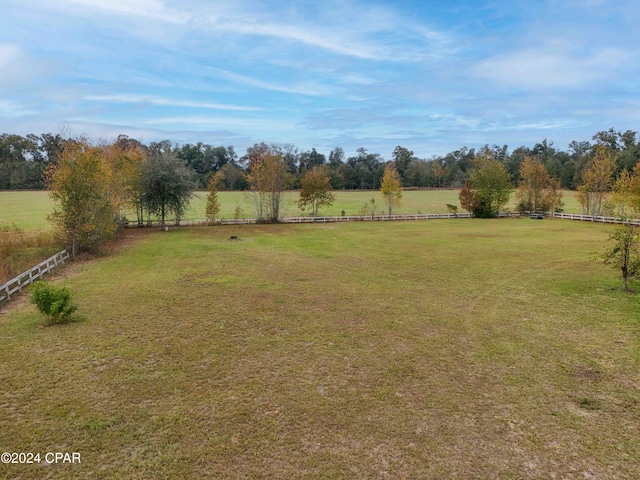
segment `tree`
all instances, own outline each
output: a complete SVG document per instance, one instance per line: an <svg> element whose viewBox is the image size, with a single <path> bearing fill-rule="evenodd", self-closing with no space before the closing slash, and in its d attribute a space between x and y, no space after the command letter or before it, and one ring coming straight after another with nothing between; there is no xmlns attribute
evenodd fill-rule
<svg viewBox="0 0 640 480"><path fill-rule="evenodd" d="M459 198L461 206L470 213L473 213L478 208L480 201L478 194L474 189L470 181L467 181L461 189L459 193Z"/></svg>
<svg viewBox="0 0 640 480"><path fill-rule="evenodd" d="M400 146L396 146L392 154L393 158L393 162L396 169L402 178L404 178L407 169L409 165L414 159L414 152L404 147Z"/></svg>
<svg viewBox="0 0 640 480"><path fill-rule="evenodd" d="M609 240L614 243L603 252L602 257L605 264L621 271L623 281L624 289L628 291L632 291L628 288L628 279L640 278L640 249L639 240L640 234L637 232L636 227L625 220L622 224L616 226L612 233L609 236Z"/></svg>
<svg viewBox="0 0 640 480"><path fill-rule="evenodd" d="M102 150L88 145L86 141L81 140L67 143L61 154L57 165L50 164L46 173L46 182L50 191L50 195L56 204L56 208L49 218L55 225L64 242L71 248L71 254L74 259L78 251L96 249L103 240L109 239L118 228L115 218L115 209L109 199L108 184L106 180L108 173L104 163Z"/></svg>
<svg viewBox="0 0 640 480"><path fill-rule="evenodd" d="M392 215L394 207L399 206L402 196L402 190L400 176L394 165L390 163L385 168L383 178L381 184L381 193L386 203L389 215Z"/></svg>
<svg viewBox="0 0 640 480"><path fill-rule="evenodd" d="M106 172L106 177L109 199L114 207L117 221L124 218L123 212L127 207L136 209L138 224L142 224L143 216L141 199L142 193L142 171L147 159L145 151L137 141L121 135L115 143L103 147Z"/></svg>
<svg viewBox="0 0 640 480"><path fill-rule="evenodd" d="M308 170L309 171L315 167L320 167L326 164L326 157L322 154L317 152L315 148L312 148L312 150L308 152L302 152L299 156L299 169L301 174L305 174Z"/></svg>
<svg viewBox="0 0 640 480"><path fill-rule="evenodd" d="M516 194L518 202L518 210L522 212L528 211L530 212L555 211L555 208L561 204L561 192L559 188L559 181L550 177L543 163L537 158L527 155L521 163L519 168L520 180Z"/></svg>
<svg viewBox="0 0 640 480"><path fill-rule="evenodd" d="M357 156L348 158L343 168L344 176L344 187L350 189L378 189L380 186L380 181L383 175L384 169L384 165L379 154L370 153L364 148L357 148Z"/></svg>
<svg viewBox="0 0 640 480"><path fill-rule="evenodd" d="M485 150L485 152L476 157L474 166L470 176L470 181L473 189L477 195L476 207L474 211L474 215L480 217L495 217L503 206L509 201L511 193L513 189L509 175L503 163L493 157L489 151Z"/></svg>
<svg viewBox="0 0 640 480"><path fill-rule="evenodd" d="M37 189L42 188L42 173L45 167L38 149L38 145L31 136L24 137L17 135L2 134L0 137L0 190L5 189Z"/></svg>
<svg viewBox="0 0 640 480"><path fill-rule="evenodd" d="M610 190L613 182L613 177L615 169L615 164L612 158L610 150L603 144L599 144L594 147L595 155L582 172L582 178L583 182L578 188L578 192L576 196L583 208L584 213L588 215L601 215L603 211L604 203L607 194Z"/></svg>
<svg viewBox="0 0 640 480"><path fill-rule="evenodd" d="M626 217L630 212L633 207L635 194L634 189L634 183L637 183L631 173L625 168L624 168L613 185L610 206L610 210L613 210L614 214L620 217Z"/></svg>
<svg viewBox="0 0 640 480"><path fill-rule="evenodd" d="M207 220L211 223L215 222L216 217L220 210L220 205L217 193L218 193L218 183L222 177L219 171L218 173L210 178L208 185L208 190L209 192L207 197L206 212L205 211Z"/></svg>
<svg viewBox="0 0 640 480"><path fill-rule="evenodd" d="M344 160L344 152L342 148L336 146L330 153L328 166L331 185L333 190L344 188L344 183L345 179L344 174L345 167Z"/></svg>
<svg viewBox="0 0 640 480"><path fill-rule="evenodd" d="M329 206L334 202L335 197L331 190L330 180L325 167L315 166L305 174L301 181L300 198L298 202L299 208L304 211L307 207L311 207L312 216L317 216L319 207L324 206Z"/></svg>
<svg viewBox="0 0 640 480"><path fill-rule="evenodd" d="M182 216L192 195L193 189L192 174L174 153L157 153L150 158L143 168L142 181L143 191L142 200L149 213L160 215L163 228L165 225L167 213L174 213L177 222Z"/></svg>
<svg viewBox="0 0 640 480"><path fill-rule="evenodd" d="M278 148L262 143L248 149L249 164L247 178L251 186L252 196L256 209L256 213L259 220L273 223L278 222L282 195L289 182L289 176L287 172L287 164Z"/></svg>

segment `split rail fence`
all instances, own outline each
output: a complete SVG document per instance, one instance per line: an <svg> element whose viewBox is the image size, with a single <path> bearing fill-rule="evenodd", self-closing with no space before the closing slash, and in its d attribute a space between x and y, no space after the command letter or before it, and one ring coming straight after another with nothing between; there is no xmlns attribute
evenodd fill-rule
<svg viewBox="0 0 640 480"><path fill-rule="evenodd" d="M49 272L54 268L64 263L70 256L66 249L58 253L12 279L0 286L0 305L10 300L11 296L17 292L19 292L28 285L41 278L44 274Z"/></svg>
<svg viewBox="0 0 640 480"><path fill-rule="evenodd" d="M332 223L362 221L399 221L460 218L473 218L471 213L420 214L382 215L332 216L304 216L284 217L280 219L280 223ZM195 226L218 225L239 225L260 223L257 218L221 218L212 222L205 220L172 220L164 222L169 226ZM545 216L554 218L594 222L619 224L624 223L619 217L597 216L567 213L546 213ZM127 227L161 226L161 220L154 220L141 223L134 221L128 221ZM497 217L502 218L525 217L529 215L515 212L500 212ZM640 226L640 219L629 219L629 224Z"/></svg>
<svg viewBox="0 0 640 480"><path fill-rule="evenodd" d="M319 216L313 217L307 216L285 217L279 220L283 223L293 224L300 223L329 223L363 221L401 221L460 218L472 218L472 213L448 213L446 214L413 214L389 215L339 216ZM0 287L0 305L10 299L11 295L22 290L22 288L37 280L71 257L67 251L63 250L55 255L9 281ZM211 223L205 220L179 220L165 223L179 226L230 225L257 224L259 219L251 218L223 218ZM567 213L554 213L546 215L554 218L583 221L618 224L624 222L617 217L597 216ZM126 227L161 226L159 219L141 223L130 221ZM501 218L520 217L520 213L502 212L497 215ZM640 226L640 218L627 221L631 224Z"/></svg>
<svg viewBox="0 0 640 480"><path fill-rule="evenodd" d="M628 223L633 225L640 226L640 219L629 219L628 221L622 220L618 217L602 216L585 215L581 214L561 213L548 214L554 218L568 219L571 220L586 221L602 223L610 223L615 224Z"/></svg>
<svg viewBox="0 0 640 480"><path fill-rule="evenodd" d="M381 215L331 216L306 216L284 217L279 219L280 223L329 223L362 221L398 221L459 218L471 218L473 214L467 213L421 214ZM166 225L185 226L226 225L232 225L255 224L260 222L255 218L221 218L211 222L204 220L193 220L165 221ZM153 220L150 222L146 221L142 223L135 221L128 221L127 227L161 226L161 221L157 220ZM507 212L498 213L500 218L515 217L521 216L519 213Z"/></svg>

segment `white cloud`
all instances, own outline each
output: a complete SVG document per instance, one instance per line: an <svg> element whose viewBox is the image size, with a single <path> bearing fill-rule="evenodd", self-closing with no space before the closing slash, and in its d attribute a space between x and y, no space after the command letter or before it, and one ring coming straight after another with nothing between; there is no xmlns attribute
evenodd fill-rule
<svg viewBox="0 0 640 480"><path fill-rule="evenodd" d="M433 58L438 58L440 54L450 54L453 42L449 35L416 22L412 19L400 15L396 10L353 1L325 2L324 7L305 11L305 7L296 5L290 12L286 9L273 9L277 15L265 10L256 12L244 2L234 2L235 10L228 9L223 15L219 12L205 16L209 31L272 38L305 45L336 54L365 60L418 62Z"/></svg>
<svg viewBox="0 0 640 480"><path fill-rule="evenodd" d="M337 31L323 31L305 26L264 23L244 19L237 21L227 21L213 24L216 30L230 31L237 34L263 36L292 40L323 49L339 54L364 59L380 59L385 58L389 55L380 47L340 36Z"/></svg>
<svg viewBox="0 0 640 480"><path fill-rule="evenodd" d="M27 115L32 115L36 113L35 111L31 110L24 106L14 101L10 100L0 99L0 116L5 117L13 117Z"/></svg>
<svg viewBox="0 0 640 480"><path fill-rule="evenodd" d="M581 86L605 79L612 74L612 70L623 64L628 57L625 53L616 49L603 49L587 55L581 55L567 50L546 47L542 48L530 48L494 56L478 63L472 70L475 75L491 80L498 84L513 87L529 89L556 87L570 87Z"/></svg>
<svg viewBox="0 0 640 480"><path fill-rule="evenodd" d="M205 102L178 100L146 95L126 94L116 94L114 95L90 95L84 98L89 101L104 102L139 103L144 103L161 106L171 106L193 108L213 109L235 111L253 111L260 110L260 108Z"/></svg>
<svg viewBox="0 0 640 480"><path fill-rule="evenodd" d="M20 48L18 46L11 44L0 44L0 71L7 67L11 63L15 61L20 58L21 54Z"/></svg>
<svg viewBox="0 0 640 480"><path fill-rule="evenodd" d="M164 21L174 23L187 23L191 16L182 12L169 11L164 2L157 0L138 0L134 1L126 0L59 0L58 4L63 3L71 4L119 15L133 16Z"/></svg>
<svg viewBox="0 0 640 480"><path fill-rule="evenodd" d="M305 82L293 85L282 85L271 82L267 82L256 78L238 74L228 71L223 70L218 72L227 79L249 86L274 91L292 94L297 94L311 96L324 96L331 95L335 93L333 89L327 86L313 81Z"/></svg>

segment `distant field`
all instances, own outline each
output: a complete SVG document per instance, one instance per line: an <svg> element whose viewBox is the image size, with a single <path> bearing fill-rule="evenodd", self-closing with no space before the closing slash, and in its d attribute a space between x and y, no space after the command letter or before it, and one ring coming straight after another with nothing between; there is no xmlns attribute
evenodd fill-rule
<svg viewBox="0 0 640 480"><path fill-rule="evenodd" d="M640 349L638 322L640 296L622 293L616 272L590 259L605 241L607 226L568 221L492 220L457 219L414 222L210 227L156 231L128 231L129 240L109 257L68 267L59 283L71 288L80 307L80 322L49 328L26 301L0 313L0 452L81 452L82 465L0 465L0 477L28 479L125 478L459 478L463 479L635 478L640 470Z"/></svg>
<svg viewBox="0 0 640 480"><path fill-rule="evenodd" d="M52 211L53 204L47 193L43 191L17 192L0 191L0 223L14 224L24 229L49 229L50 225L46 216ZM398 213L447 213L446 204L459 205L458 190L429 190L425 191L404 191L401 206L395 211ZM379 191L337 191L334 206L322 208L320 213L324 215L340 215L343 209L346 215L357 215L364 204L375 198L377 211L383 211L384 203ZM243 216L249 218L255 216L255 211L249 194L245 192L219 192L221 207L221 217L233 217L237 205L242 209ZM195 193L189 208L184 219L204 220L207 192L201 191ZM293 216L305 214L298 209L297 202L299 196L298 192L286 192L282 205L282 215ZM564 191L565 212L581 213L581 208L575 198L575 192ZM515 200L512 199L509 208L515 208ZM135 218L135 213L130 213L130 218Z"/></svg>

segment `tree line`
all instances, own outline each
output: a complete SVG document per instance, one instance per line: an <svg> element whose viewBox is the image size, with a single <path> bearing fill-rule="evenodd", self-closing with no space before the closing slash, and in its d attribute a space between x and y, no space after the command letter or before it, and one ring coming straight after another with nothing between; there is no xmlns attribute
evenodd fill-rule
<svg viewBox="0 0 640 480"><path fill-rule="evenodd" d="M148 158L157 155L172 155L179 159L192 173L195 189L206 189L213 175L217 175L220 190L251 190L251 185L247 177L251 164L252 152L269 147L282 157L289 180L288 189L299 189L303 178L308 171L320 166L326 169L332 189L379 189L386 164L391 162L397 170L404 188L461 188L470 180L477 157L490 157L499 161L509 175L513 186L517 185L521 165L527 157L537 158L552 178L557 179L561 189L576 189L581 185L584 167L596 156L598 145L604 146L610 154L615 165L614 176L618 176L625 168L630 172L640 159L640 144L637 133L629 130L622 132L612 128L595 134L590 141L572 141L567 151L559 150L546 139L531 148L522 146L510 151L508 146L488 145L479 149L463 147L447 154L426 159L417 157L409 148L397 146L387 161L378 153L369 152L366 148L359 148L354 156L346 157L342 148L336 147L326 155L315 150L301 151L292 145L276 145L256 144L240 156L232 146L214 146L202 143L180 145L167 140L146 144L122 134L113 144L121 148L137 149ZM43 174L49 164L56 165L65 145L73 139L47 133L40 135L31 134L24 136L5 134L0 135L0 190L27 189L45 189Z"/></svg>
<svg viewBox="0 0 640 480"><path fill-rule="evenodd" d="M194 190L204 180L209 191L206 208L207 220L214 221L221 208L216 193L229 185L229 171L235 183L242 182L254 204L257 221L279 222L282 196L285 190L297 187L300 191L298 206L316 216L320 207L334 202L334 181L340 166L348 165L350 158L333 169L330 161L336 163L339 156L333 150L329 164L320 160L324 157L313 150L303 163L291 160L297 155L292 148L263 143L252 145L242 159L237 160L231 147L224 148L226 162L221 161L214 173L204 177L181 154L182 150L165 141L146 146L123 135L112 143L94 144L85 138L66 139L45 162L43 154L29 162L40 162L43 185L50 190L55 206L50 218L61 238L75 256L79 251L95 249L125 223L124 211L134 211L139 224L151 224L151 215L159 217L163 225L170 214L178 221L183 215ZM522 212L558 211L562 206L562 182L560 177L554 176L543 155L525 154L519 161L516 176L510 172L505 149L498 150L487 147L474 154L459 193L460 205L477 217L494 217L507 204L516 185L517 209ZM587 215L614 215L625 220L640 213L640 159L634 152L637 146L634 135L612 130L595 135L596 143L585 152L576 196ZM380 178L367 185L366 189L380 189L390 216L401 201L405 174L414 162L406 149L398 146L394 151L394 159L384 163L361 148L358 153L367 163L384 166ZM637 251L637 235L627 220L619 240L621 246L612 255L617 256L626 242ZM623 274L640 272L640 263L634 267L628 263L629 254L624 253ZM458 206L447 205L453 212Z"/></svg>

